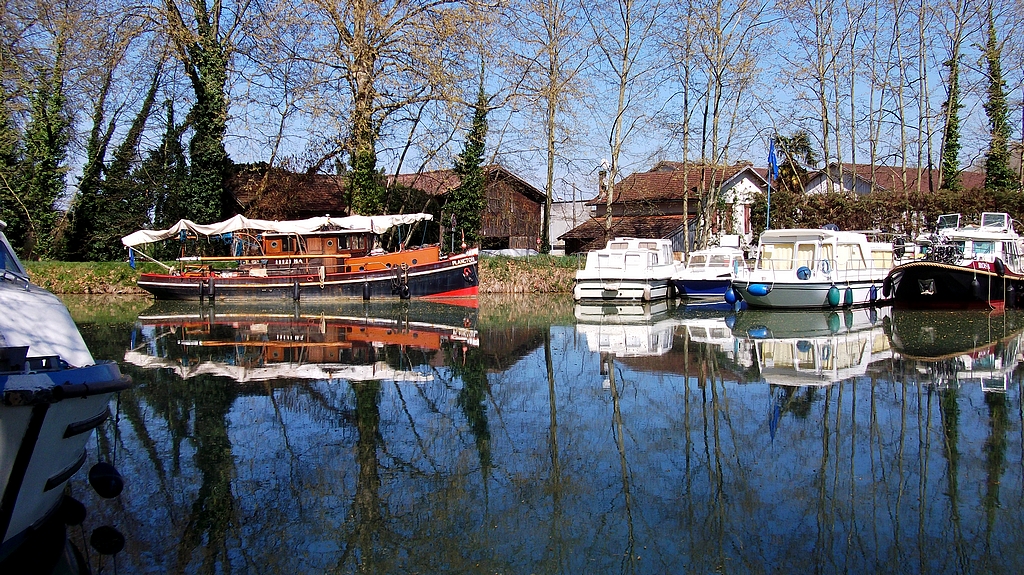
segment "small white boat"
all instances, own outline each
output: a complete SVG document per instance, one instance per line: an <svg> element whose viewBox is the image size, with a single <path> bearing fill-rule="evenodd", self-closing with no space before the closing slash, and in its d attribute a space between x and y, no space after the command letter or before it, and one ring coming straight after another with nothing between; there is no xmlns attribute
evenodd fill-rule
<svg viewBox="0 0 1024 575"><path fill-rule="evenodd" d="M758 251L754 267L746 277L735 279L732 284L734 291L726 293L726 301L738 297L754 308L829 308L874 305L884 299L882 291L883 282L892 265L893 255L893 243L873 241L864 233L839 231L832 229L782 229L765 231L760 238Z"/></svg>
<svg viewBox="0 0 1024 575"><path fill-rule="evenodd" d="M745 277L749 270L747 266L743 250L735 247L720 246L694 251L689 255L685 268L681 269L673 278L675 289L681 296L690 298L703 297L723 297L734 279Z"/></svg>
<svg viewBox="0 0 1024 575"><path fill-rule="evenodd" d="M674 261L671 240L663 239L616 238L608 242L605 248L588 252L585 268L577 271L573 293L575 300L620 300L651 301L673 297L672 277L678 272L678 264Z"/></svg>
<svg viewBox="0 0 1024 575"><path fill-rule="evenodd" d="M115 363L94 361L67 309L57 297L32 283L2 231L5 225L0 221L0 399L0 568L11 554L29 541L57 512L64 498L64 485L86 462L85 445L93 430L108 417L108 404L112 393L128 387L129 379L121 374Z"/></svg>

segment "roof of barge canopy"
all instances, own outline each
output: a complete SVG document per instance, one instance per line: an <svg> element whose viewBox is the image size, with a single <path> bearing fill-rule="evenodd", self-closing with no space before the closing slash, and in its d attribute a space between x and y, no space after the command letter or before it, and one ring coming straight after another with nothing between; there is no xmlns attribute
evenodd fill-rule
<svg viewBox="0 0 1024 575"><path fill-rule="evenodd" d="M215 236L242 230L265 232L295 234L309 234L328 229L333 229L357 232L363 231L380 234L397 225L409 224L432 219L433 215L424 213L396 215L364 216L357 215L335 218L328 216L317 217L301 220L270 220L252 219L237 215L225 221L202 225L183 218L167 230L139 230L122 238L122 244L128 247L132 247L178 237L181 231L185 231L204 236Z"/></svg>

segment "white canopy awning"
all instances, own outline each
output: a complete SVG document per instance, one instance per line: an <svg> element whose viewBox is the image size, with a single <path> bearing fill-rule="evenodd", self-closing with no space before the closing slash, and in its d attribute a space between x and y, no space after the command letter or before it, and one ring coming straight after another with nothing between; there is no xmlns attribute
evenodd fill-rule
<svg viewBox="0 0 1024 575"><path fill-rule="evenodd" d="M366 216L357 215L339 218L325 217L316 217L303 220L279 221L252 219L237 215L224 221L206 225L201 225L186 219L181 219L173 226L165 230L139 230L122 238L123 246L132 247L178 237L181 231L185 231L204 236L214 236L243 230L295 234L309 234L321 231L327 226L355 232L365 231L380 234L397 225L404 225L433 219L433 215L425 213L396 215Z"/></svg>

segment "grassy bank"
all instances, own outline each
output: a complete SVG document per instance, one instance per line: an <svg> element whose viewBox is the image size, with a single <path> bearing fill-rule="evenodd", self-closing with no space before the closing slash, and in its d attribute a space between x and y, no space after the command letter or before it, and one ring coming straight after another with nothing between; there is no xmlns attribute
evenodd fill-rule
<svg viewBox="0 0 1024 575"><path fill-rule="evenodd" d="M480 289L481 293L571 293L577 262L575 257L542 256L528 258L482 257L479 266ZM52 292L60 294L146 294L135 285L139 272L160 270L155 264L141 264L138 270L133 270L124 262L47 262L26 262L32 281Z"/></svg>

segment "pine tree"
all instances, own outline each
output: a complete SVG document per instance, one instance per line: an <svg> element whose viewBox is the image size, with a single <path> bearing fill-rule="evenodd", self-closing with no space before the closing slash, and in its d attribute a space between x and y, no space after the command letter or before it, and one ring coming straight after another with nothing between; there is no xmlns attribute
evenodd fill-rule
<svg viewBox="0 0 1024 575"><path fill-rule="evenodd" d="M53 70L43 70L38 74L37 85L31 101L31 117L25 133L25 152L21 167L25 178L25 185L22 198L30 216L22 248L24 257L29 260L45 257L61 257L55 236L58 213L57 203L66 190L65 174L67 169L65 163L70 136L70 123L65 108L66 101L63 90L63 74L59 55Z"/></svg>
<svg viewBox="0 0 1024 575"><path fill-rule="evenodd" d="M985 103L984 108L989 119L990 129L990 143L985 165L986 171L985 188L997 193L1010 191L1016 187L1017 183L1009 164L1010 155L1009 150L1010 128L1008 120L1008 109L1005 91L1005 84L1001 70L1001 52L997 39L992 6L990 2L988 12L988 33L984 56L987 64L989 81L988 92L988 99Z"/></svg>
<svg viewBox="0 0 1024 575"><path fill-rule="evenodd" d="M481 238L482 216L486 203L484 171L482 167L488 126L487 121L488 103L483 84L483 70L481 67L481 80L471 128L463 151L456 159L454 170L461 183L450 192L444 211L443 222L448 224L453 215L455 219L454 230L459 238L464 234L467 245L479 245Z"/></svg>
<svg viewBox="0 0 1024 575"><path fill-rule="evenodd" d="M962 185L959 178L959 153L961 149L959 111L963 106L960 100L959 79L959 63L956 57L946 62L949 69L949 92L944 107L947 119L944 131L941 162L941 171L942 187L955 192L962 192Z"/></svg>

